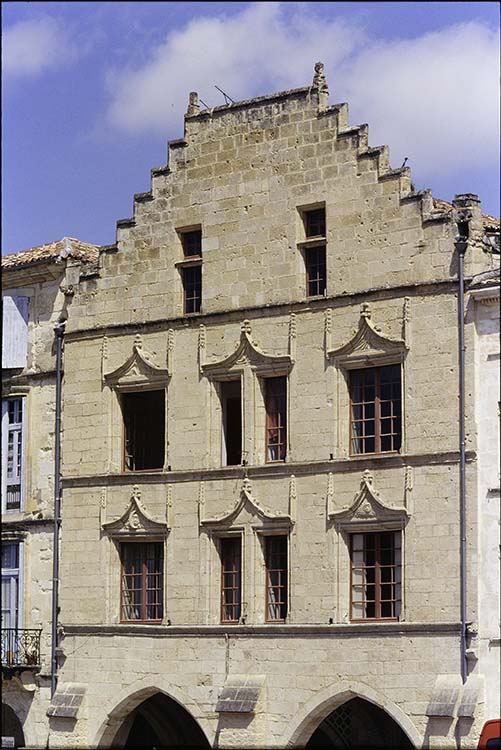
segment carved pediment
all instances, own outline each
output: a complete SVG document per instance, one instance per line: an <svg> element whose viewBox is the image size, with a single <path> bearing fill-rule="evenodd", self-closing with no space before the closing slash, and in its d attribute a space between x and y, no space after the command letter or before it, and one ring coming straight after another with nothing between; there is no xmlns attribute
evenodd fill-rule
<svg viewBox="0 0 501 750"><path fill-rule="evenodd" d="M241 526L248 522L253 526L263 526L271 524L269 523L285 526L292 526L293 522L289 514L274 514L268 509L263 508L254 496L252 490L251 482L248 478L244 478L240 490L239 495L233 507L221 515L210 519L200 519L201 526Z"/></svg>
<svg viewBox="0 0 501 750"><path fill-rule="evenodd" d="M355 366L361 363L365 363L374 359L379 363L387 358L392 359L401 359L407 350L407 346L403 340L395 340L384 336L371 321L371 313L366 302L362 307L358 329L351 339L344 345L336 349L327 348L327 356L338 361L348 367L351 362Z"/></svg>
<svg viewBox="0 0 501 750"><path fill-rule="evenodd" d="M153 355L143 349L140 338L136 336L136 340L133 345L131 356L119 367L113 371L104 374L104 380L106 384L118 390L132 388L145 385L149 386L154 385L165 386L169 376L169 372L167 368L161 368L155 363Z"/></svg>
<svg viewBox="0 0 501 750"><path fill-rule="evenodd" d="M273 355L269 354L260 349L251 337L251 327L249 321L243 321L241 328L241 333L240 338L233 352L219 360L212 362L206 362L201 364L201 369L202 373L208 376L212 376L220 374L224 374L234 368L239 369L248 363L258 370L275 371L282 373L287 372L291 369L293 362L291 354Z"/></svg>
<svg viewBox="0 0 501 750"><path fill-rule="evenodd" d="M374 486L372 474L368 470L363 473L359 491L356 494L350 507L337 511L332 511L332 489L330 485L330 506L328 510L328 518L339 528L345 528L350 531L365 530L376 528L403 528L409 519L410 515L405 507L391 507L384 503Z"/></svg>
<svg viewBox="0 0 501 750"><path fill-rule="evenodd" d="M102 528L109 536L122 537L165 536L168 530L167 524L158 522L152 519L145 511L140 502L138 489L134 488L129 506L125 512L119 519L103 524Z"/></svg>

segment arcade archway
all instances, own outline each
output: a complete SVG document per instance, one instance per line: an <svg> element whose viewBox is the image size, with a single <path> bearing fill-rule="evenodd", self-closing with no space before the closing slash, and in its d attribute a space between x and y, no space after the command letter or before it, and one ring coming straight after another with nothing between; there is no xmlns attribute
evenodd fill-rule
<svg viewBox="0 0 501 750"><path fill-rule="evenodd" d="M190 750L209 750L210 746L203 732L193 717L179 703L163 693L158 692L143 701L129 714L118 731L113 742L113 747L131 750L161 750L190 748Z"/></svg>
<svg viewBox="0 0 501 750"><path fill-rule="evenodd" d="M312 734L306 746L306 750L326 750L354 748L359 749L412 750L413 745L399 725L382 709L368 701L361 698L355 697L339 706L326 717Z"/></svg>
<svg viewBox="0 0 501 750"><path fill-rule="evenodd" d="M21 722L12 708L6 704L2 702L2 737L10 738L14 738L14 748L21 748L25 746L25 742L23 728Z"/></svg>

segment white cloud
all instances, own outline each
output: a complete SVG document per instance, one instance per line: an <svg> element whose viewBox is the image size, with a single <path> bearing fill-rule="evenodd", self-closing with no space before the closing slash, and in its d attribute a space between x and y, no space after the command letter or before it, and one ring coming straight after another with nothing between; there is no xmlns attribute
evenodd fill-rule
<svg viewBox="0 0 501 750"><path fill-rule="evenodd" d="M146 65L134 71L114 71L107 80L113 97L107 118L112 125L131 132L153 131L163 133L171 126L180 127L190 91L196 90L209 107L224 103L223 97L213 86L218 85L234 99L239 100L281 89L306 85L312 81L314 61L328 59L334 65L348 55L364 38L363 32L346 23L322 21L299 6L285 15L279 2L254 3L237 15L199 18L192 21L182 30L171 32L166 39L154 52Z"/></svg>
<svg viewBox="0 0 501 750"><path fill-rule="evenodd" d="M427 178L435 170L454 172L463 167L480 167L494 160L499 147L499 35L482 24L474 22L453 26L415 38L398 41L370 40L362 27L350 22L321 18L312 11L311 4L251 3L244 11L231 16L199 17L180 30L172 31L152 53L148 62L138 69L111 72L108 79L111 100L106 119L114 127L131 133L180 131L189 91L196 90L207 105L223 104L222 96L214 88L215 83L237 100L292 87L308 85L312 79L314 62L321 59L325 64L333 102L349 101L352 124L369 122L371 145L389 144L394 167L407 155L412 166L419 165L421 175Z"/></svg>
<svg viewBox="0 0 501 750"><path fill-rule="evenodd" d="M419 165L420 173L428 179L438 170L451 173L466 167L480 167L497 162L499 150L499 34L478 23L469 23L454 26L414 39L391 43L373 44L358 54L345 73L344 82L352 116L369 123L371 144L390 144L392 160L397 165L407 155L411 167Z"/></svg>
<svg viewBox="0 0 501 750"><path fill-rule="evenodd" d="M47 69L62 67L75 55L71 47L68 33L58 20L48 17L41 18L18 22L4 29L2 42L3 54L3 71L5 75L14 76L35 76Z"/></svg>

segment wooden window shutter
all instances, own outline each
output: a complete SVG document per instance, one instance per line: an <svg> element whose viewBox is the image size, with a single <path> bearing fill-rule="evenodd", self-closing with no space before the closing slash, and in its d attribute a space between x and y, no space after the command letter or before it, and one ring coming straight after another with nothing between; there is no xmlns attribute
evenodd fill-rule
<svg viewBox="0 0 501 750"><path fill-rule="evenodd" d="M15 368L26 368L27 360L29 298L21 296L3 296L3 331L2 354L2 365L4 369Z"/></svg>

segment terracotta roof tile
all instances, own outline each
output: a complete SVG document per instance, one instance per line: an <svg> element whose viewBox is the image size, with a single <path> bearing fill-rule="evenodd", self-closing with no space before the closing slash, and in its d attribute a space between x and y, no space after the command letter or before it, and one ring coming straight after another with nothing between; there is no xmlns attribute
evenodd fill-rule
<svg viewBox="0 0 501 750"><path fill-rule="evenodd" d="M36 263L53 262L66 259L68 257L86 262L93 262L97 261L99 254L99 246L83 242L74 238L63 238L63 239L40 246L21 251L3 256L1 260L1 266L3 270L22 268Z"/></svg>

